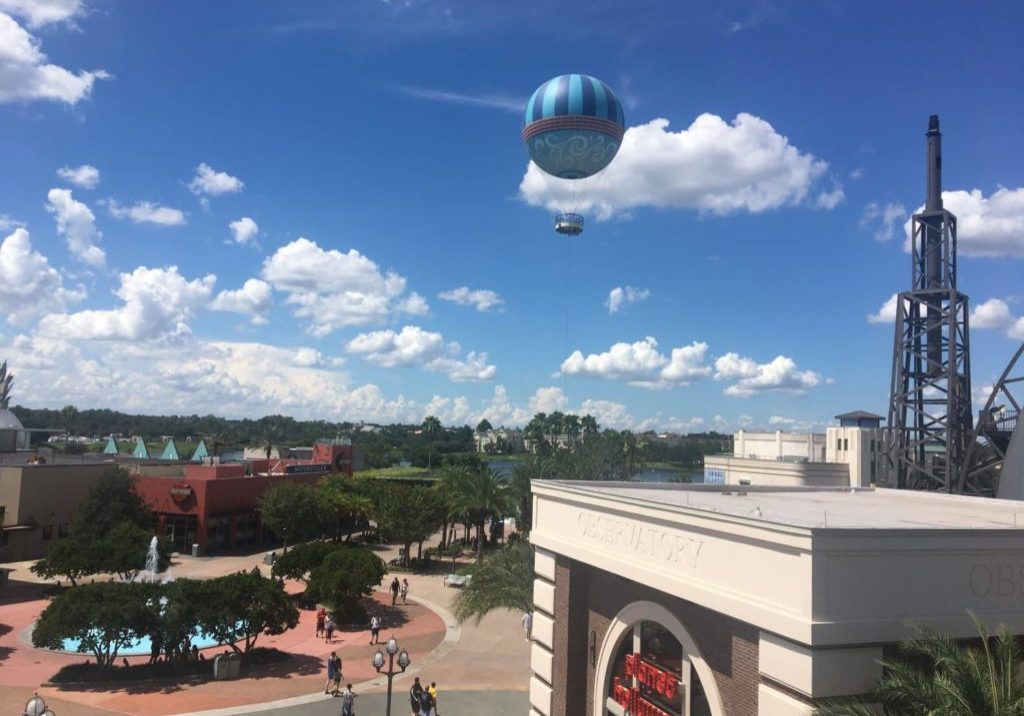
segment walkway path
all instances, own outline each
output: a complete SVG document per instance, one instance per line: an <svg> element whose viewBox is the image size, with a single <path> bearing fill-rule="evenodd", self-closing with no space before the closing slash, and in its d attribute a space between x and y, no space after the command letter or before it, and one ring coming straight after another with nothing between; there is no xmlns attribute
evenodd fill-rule
<svg viewBox="0 0 1024 716"><path fill-rule="evenodd" d="M304 610L298 628L278 637L260 637L259 645L276 647L298 656L292 660L237 681L182 685L155 682L123 688L84 691L49 687L38 689L59 716L109 716L114 713L160 716L217 710L225 714L272 713L277 709L314 709L303 713L336 713L341 706L323 694L324 658L334 648L344 660L344 675L368 698L361 703L374 703L368 695L383 691L386 682L374 672L369 662L377 647L370 647L368 631L342 632L331 646L314 637L314 613ZM385 622L382 639L393 633L411 654L413 666L395 681L395 689L404 692L413 675L437 682L443 691L526 691L529 679L529 651L517 613L492 613L479 624L457 625L449 612L456 590L444 587L442 574L410 575L410 604L392 609L389 595L378 591L373 598ZM30 648L19 635L46 605L38 596L39 586L23 566L11 576L16 581L0 592L0 703L18 703L29 698L33 689L23 684L41 684L65 664L83 661L84 656L55 654ZM178 560L171 570L174 576L208 577L261 565L263 553L251 555ZM390 559L398 550L391 548L380 552L381 558ZM208 658L219 650L208 650ZM13 627L4 634L5 624Z"/></svg>

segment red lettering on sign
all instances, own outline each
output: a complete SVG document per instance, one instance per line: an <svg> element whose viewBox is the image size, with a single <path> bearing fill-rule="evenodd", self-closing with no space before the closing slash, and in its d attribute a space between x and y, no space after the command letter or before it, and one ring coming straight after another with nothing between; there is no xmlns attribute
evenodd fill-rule
<svg viewBox="0 0 1024 716"><path fill-rule="evenodd" d="M634 678L641 684L650 688L671 702L679 696L679 679L675 674L661 669L643 660L639 652L625 656L625 672L627 677ZM640 688L623 686L620 677L614 677L612 687L612 699L629 711L632 716L670 716L672 715L642 698Z"/></svg>

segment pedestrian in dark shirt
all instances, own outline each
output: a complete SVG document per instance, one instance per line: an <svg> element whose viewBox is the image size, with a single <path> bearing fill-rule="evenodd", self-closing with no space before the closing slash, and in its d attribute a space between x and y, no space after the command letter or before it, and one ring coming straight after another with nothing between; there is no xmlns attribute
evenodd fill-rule
<svg viewBox="0 0 1024 716"><path fill-rule="evenodd" d="M400 585L399 581L396 576L391 583L390 588L392 599L392 605L395 605L399 594L400 589Z"/></svg>
<svg viewBox="0 0 1024 716"><path fill-rule="evenodd" d="M418 675L415 679L413 684L409 691L411 711L412 716L420 716L421 712L421 695L424 690L421 684Z"/></svg>

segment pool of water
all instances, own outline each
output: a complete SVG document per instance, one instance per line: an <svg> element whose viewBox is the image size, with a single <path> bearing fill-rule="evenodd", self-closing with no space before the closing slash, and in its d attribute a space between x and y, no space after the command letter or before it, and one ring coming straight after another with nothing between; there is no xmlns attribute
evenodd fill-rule
<svg viewBox="0 0 1024 716"><path fill-rule="evenodd" d="M149 637L146 636L119 650L118 656L145 655L151 655L152 643ZM210 647L217 646L219 642L214 638L202 634L193 638L191 643L199 649L204 649ZM62 650L70 652L78 652L78 648L80 644L80 639L69 639L64 640Z"/></svg>

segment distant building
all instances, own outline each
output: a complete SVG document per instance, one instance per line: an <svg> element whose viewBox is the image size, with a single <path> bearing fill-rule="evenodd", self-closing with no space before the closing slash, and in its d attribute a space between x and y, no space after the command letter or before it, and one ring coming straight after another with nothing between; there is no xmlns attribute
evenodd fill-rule
<svg viewBox="0 0 1024 716"><path fill-rule="evenodd" d="M474 440L477 453L518 453L524 451L524 440L521 430L502 428L488 430L484 433L474 432Z"/></svg>
<svg viewBox="0 0 1024 716"><path fill-rule="evenodd" d="M711 484L765 485L776 486L865 486L877 484L887 476L888 464L885 458L886 431L880 425L882 417L863 411L857 411L836 416L841 424L827 428L826 433L760 433L741 430L734 434L732 455L705 455L705 482Z"/></svg>

